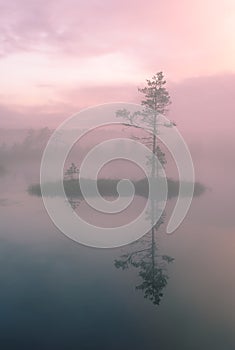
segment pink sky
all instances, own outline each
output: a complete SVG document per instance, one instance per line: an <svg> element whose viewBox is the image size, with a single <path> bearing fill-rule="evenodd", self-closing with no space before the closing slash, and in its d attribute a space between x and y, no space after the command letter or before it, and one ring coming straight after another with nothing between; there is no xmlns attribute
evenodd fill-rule
<svg viewBox="0 0 235 350"><path fill-rule="evenodd" d="M68 116L83 107L106 102L118 101L139 102L139 97L136 88L157 71L164 70L173 101L171 113L177 121L186 123L186 128L198 124L198 115L203 107L204 115L210 122L214 117L214 112L219 118L224 107L230 119L234 115L235 59L235 0L177 0L166 1L149 0L145 1L131 0L127 1L119 0L86 1L72 0L15 0L8 2L0 0L0 127L12 128L46 126L55 127Z"/></svg>

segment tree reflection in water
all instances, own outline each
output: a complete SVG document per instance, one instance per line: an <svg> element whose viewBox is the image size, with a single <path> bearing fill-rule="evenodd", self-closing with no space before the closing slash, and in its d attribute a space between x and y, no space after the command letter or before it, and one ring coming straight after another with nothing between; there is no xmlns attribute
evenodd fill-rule
<svg viewBox="0 0 235 350"><path fill-rule="evenodd" d="M129 246L129 251L125 253L118 259L116 259L114 263L116 268L119 268L123 270L127 269L131 267L138 269L138 274L142 282L136 286L136 290L142 290L144 294L144 298L148 299L155 305L159 305L163 296L163 291L167 284L168 279L167 270L167 265L175 260L173 258L167 255L162 255L158 253L158 248L156 240L156 235L159 228L164 222L165 215L163 214L157 224L153 227L151 231L144 236L143 238Z"/></svg>

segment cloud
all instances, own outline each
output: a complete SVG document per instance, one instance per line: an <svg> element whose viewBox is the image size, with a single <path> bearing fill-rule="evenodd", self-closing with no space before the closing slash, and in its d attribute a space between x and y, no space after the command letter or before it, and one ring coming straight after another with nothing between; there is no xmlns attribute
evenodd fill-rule
<svg viewBox="0 0 235 350"><path fill-rule="evenodd" d="M127 2L123 0L91 0L87 1L77 0L26 0L8 1L0 0L0 92L6 94L5 105L46 105L58 98L63 100L68 98L67 93L77 94L80 106L97 103L118 98L122 100L133 96L128 92L126 96L123 92L129 86L136 86L157 71L162 70L167 73L167 80L178 81L186 77L209 75L235 71L235 48L233 35L235 28L233 15L235 8L235 3L230 0L220 1L207 0L189 1L131 0ZM87 87L90 89L97 86L92 98L87 93ZM121 88L122 83L126 88Z"/></svg>
<svg viewBox="0 0 235 350"><path fill-rule="evenodd" d="M206 136L214 132L218 133L218 139L220 133L233 132L233 128L235 111L235 106L233 102L235 99L235 74L222 74L220 75L199 77L187 79L177 84L172 84L171 89L171 94L173 103L172 108L172 116L175 115L180 124L185 125L187 129L200 129L200 135Z"/></svg>
<svg viewBox="0 0 235 350"><path fill-rule="evenodd" d="M11 106L0 105L0 121L1 119L0 127L3 129L22 129L26 128L26 129L42 127L46 126L54 128L61 122L73 113L75 112L72 105L66 105L58 101L50 104L45 105L25 106L21 106L17 105Z"/></svg>
<svg viewBox="0 0 235 350"><path fill-rule="evenodd" d="M92 85L84 86L83 88L75 87L67 89L58 89L57 94L58 99L63 100L65 104L70 104L82 107L82 108L98 104L114 102L131 102L136 103L139 99L137 88L137 86L130 84L121 84L111 85L108 84L104 85Z"/></svg>
<svg viewBox="0 0 235 350"><path fill-rule="evenodd" d="M84 1L80 0L40 0L21 0L10 2L0 0L1 22L0 26L2 41L1 55L5 56L19 51L28 52L42 52L46 54L65 55L75 55L78 59L82 57L90 57L122 52L122 54L130 57L133 61L137 60L142 67L149 72L157 66L164 67L172 72L176 70L188 70L192 75L193 65L203 66L207 69L228 63L233 64L235 56L233 35L234 29L233 23L235 19L232 15L235 8L234 2L226 0L222 4L220 0L178 1L163 1L149 0L145 2L138 0L131 0L127 2L123 0Z"/></svg>
<svg viewBox="0 0 235 350"><path fill-rule="evenodd" d="M1 24L2 50L1 52L2 56L19 51L40 51L50 53L78 54L80 56L91 56L113 52L120 49L120 44L125 46L129 36L130 30L126 31L127 27L127 16L130 11L130 7L121 2L111 2L106 0L101 3L98 1L83 2L85 1L64 0L57 2L53 0L43 0L39 2L28 0L23 0L14 2L0 2L1 15L2 19ZM137 8L140 2L136 1Z"/></svg>
<svg viewBox="0 0 235 350"><path fill-rule="evenodd" d="M235 107L234 103L235 97L235 74L228 74L224 75L209 76L187 79L178 83L168 83L168 87L172 98L172 104L170 109L169 118L175 120L179 129L187 135L188 141L191 142L191 136L200 138L202 142L207 142L211 136L217 135L219 144L219 135L233 135L233 127L235 111ZM86 107L109 102L128 102L139 103L142 96L138 93L136 84L115 84L111 85L89 85L79 89L75 86L72 88L56 89L55 95L55 99L48 103L30 106L14 105L8 106L2 102L0 106L0 113L1 127L17 128L26 127L45 127L43 126L55 127L61 122L71 115Z"/></svg>

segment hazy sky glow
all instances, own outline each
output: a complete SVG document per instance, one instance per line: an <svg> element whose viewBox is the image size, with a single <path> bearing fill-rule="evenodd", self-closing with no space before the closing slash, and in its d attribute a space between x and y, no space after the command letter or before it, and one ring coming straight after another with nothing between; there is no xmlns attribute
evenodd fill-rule
<svg viewBox="0 0 235 350"><path fill-rule="evenodd" d="M185 79L221 75L231 75L235 81L233 74L235 70L235 46L234 42L235 24L235 0L215 0L171 0L161 1L155 0L141 1L91 0L87 1L73 0L15 0L8 2L0 0L0 110L3 127L14 127L26 125L30 119L30 126L37 126L42 121L51 126L67 117L70 113L95 103L124 100L130 102L137 102L136 86L142 84L146 78L151 77L156 71L163 70L166 74L167 79L172 86L179 84Z"/></svg>

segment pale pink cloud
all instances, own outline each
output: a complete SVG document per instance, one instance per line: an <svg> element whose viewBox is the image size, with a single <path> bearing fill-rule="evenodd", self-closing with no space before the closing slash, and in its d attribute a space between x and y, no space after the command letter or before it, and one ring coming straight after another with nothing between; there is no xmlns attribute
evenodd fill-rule
<svg viewBox="0 0 235 350"><path fill-rule="evenodd" d="M131 0L127 2L123 0L86 1L78 0L41 0L17 0L8 2L0 0L0 89L2 106L8 108L4 115L10 115L16 108L21 111L8 118L10 124L20 122L25 114L24 125L31 121L37 125L47 120L49 125L77 109L93 104L114 101L138 101L135 88L160 69L164 71L174 93L173 81L178 82L185 78L207 76L217 76L226 72L235 72L235 48L233 35L235 28L235 3L231 0L220 1L204 0L195 1L177 0L158 1L154 0ZM189 86L182 93L193 95L187 96L193 105L196 94L200 99L200 91L195 88L196 80L193 80L194 89ZM178 101L184 97L176 93L175 119L183 114L181 108L191 108ZM7 125L7 118L2 116L1 125ZM197 118L192 110L189 119ZM201 82L207 86L207 81L204 77ZM191 85L184 81L181 86Z"/></svg>
<svg viewBox="0 0 235 350"><path fill-rule="evenodd" d="M233 125L233 121L235 113L235 106L233 102L235 99L235 74L208 76L188 79L175 83L168 83L168 87L172 99L172 103L168 117L176 121L178 127L187 137L190 143L192 136L197 138L200 137L201 141L209 142L210 137L218 134L218 140L221 135L228 135L228 137L233 137L234 130ZM57 90L58 99L45 104L30 106L13 105L8 106L2 101L0 104L0 109L1 127L22 127L24 128L48 126L54 128L61 122L71 115L86 107L102 103L118 101L140 103L141 97L137 90L138 84L128 85L123 84L121 85L114 85L88 86L80 89L74 86L74 88ZM43 89L48 87L40 87Z"/></svg>
<svg viewBox="0 0 235 350"><path fill-rule="evenodd" d="M145 2L136 0L126 1L113 1L105 0L101 2L96 0L87 2L71 0L65 1L44 0L40 1L23 0L8 2L0 0L1 18L2 55L19 51L38 51L46 54L69 55L74 55L78 58L94 56L117 52L121 52L149 70L158 65L168 65L174 71L186 69L185 65L203 66L208 69L208 60L211 60L210 64L219 64L216 54L220 56L221 64L225 63L225 55L232 55L230 65L234 56L233 32L235 28L233 24L235 5L232 0L218 1L206 0L192 1L161 1L149 0ZM228 69L234 68L234 65Z"/></svg>

